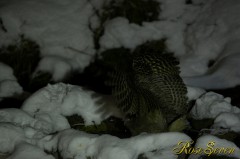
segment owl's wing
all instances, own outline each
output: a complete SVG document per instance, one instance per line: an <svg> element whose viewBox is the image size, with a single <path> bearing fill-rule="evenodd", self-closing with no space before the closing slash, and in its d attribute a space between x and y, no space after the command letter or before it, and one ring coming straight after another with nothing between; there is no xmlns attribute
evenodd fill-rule
<svg viewBox="0 0 240 159"><path fill-rule="evenodd" d="M138 114L143 114L150 111L150 110L154 110L154 108L159 108L159 104L158 101L152 93L148 90L143 89L137 85L135 83L133 75L129 73L119 71L117 72L111 73L110 77L111 76L109 81L108 82L108 86L109 84L112 88L112 93L113 95L116 99L118 105L123 111L124 112L129 115Z"/></svg>
<svg viewBox="0 0 240 159"><path fill-rule="evenodd" d="M134 86L130 84L132 83L131 80L126 76L128 75L120 71L116 71L118 72L113 72L109 74L109 79L106 84L112 87L112 93L116 100L117 104L123 111L124 112L128 114L133 114L138 111L138 103L135 96L134 91L132 90L134 87Z"/></svg>
<svg viewBox="0 0 240 159"><path fill-rule="evenodd" d="M179 72L178 61L173 56L172 54L158 54L148 54L136 57L134 62L138 64L137 66L141 69L136 69L136 74L140 74L137 79L139 87L145 90L149 90L152 94L158 98L160 104L159 106L162 111L168 114L172 114L172 116L175 116L183 114L187 111L187 96L186 98L187 91L186 87L179 75L180 71ZM140 66L148 65L149 70L143 69Z"/></svg>
<svg viewBox="0 0 240 159"><path fill-rule="evenodd" d="M167 106L167 111L170 110L176 112L176 114L182 115L182 114L186 113L187 109L187 98L186 93L187 95L187 90L180 76L176 76L167 76L163 78L163 83L165 83L161 86L160 87L161 92L165 92L164 93L160 93L156 92L157 96L163 101L164 105ZM164 109L163 107L162 109Z"/></svg>

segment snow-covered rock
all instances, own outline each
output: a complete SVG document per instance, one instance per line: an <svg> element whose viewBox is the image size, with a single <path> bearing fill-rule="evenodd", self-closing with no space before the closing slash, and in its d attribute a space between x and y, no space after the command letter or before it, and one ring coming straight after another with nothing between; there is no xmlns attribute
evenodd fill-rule
<svg viewBox="0 0 240 159"><path fill-rule="evenodd" d="M53 81L60 81L67 77L66 76L72 72L71 61L67 60L67 59L56 56L46 56L40 61L36 70L34 74L35 74L39 71L41 71L51 73Z"/></svg>
<svg viewBox="0 0 240 159"><path fill-rule="evenodd" d="M220 113L227 112L236 113L240 112L240 109L236 107L231 105L231 98L227 97L228 98L224 98L222 95L212 92L208 92L206 93L198 99L197 99L195 104L191 111L191 113L192 117L196 119L213 118L217 117Z"/></svg>
<svg viewBox="0 0 240 159"><path fill-rule="evenodd" d="M42 136L42 133L46 133L46 134L54 132L59 129L55 128L58 125L54 125L53 122L50 122L41 118L38 116L33 116L26 112L20 109L12 108L8 108L6 109L0 109L0 122L5 123L11 123L13 124L27 129L27 127L34 129L33 134L30 136Z"/></svg>
<svg viewBox="0 0 240 159"><path fill-rule="evenodd" d="M188 6L186 5L185 0L158 0L160 3L161 8L161 12L159 16L160 19L174 20L176 21L181 17L183 16L185 10Z"/></svg>
<svg viewBox="0 0 240 159"><path fill-rule="evenodd" d="M186 34L187 53L186 56L181 57L181 65L182 75L188 78L184 78L185 83L190 86L201 87L207 89L215 89L233 87L240 84L239 61L240 57L239 48L240 44L239 37L240 31L239 27L240 22L239 18L240 10L240 2L237 0L209 0L204 6L201 12L192 25L188 27ZM212 67L208 68L208 64L212 60L216 61Z"/></svg>
<svg viewBox="0 0 240 159"><path fill-rule="evenodd" d="M7 159L34 159L32 158L37 159L55 159L52 155L45 153L44 150L43 150L36 146L30 144L24 143L20 143L22 144L18 144L13 152Z"/></svg>
<svg viewBox="0 0 240 159"><path fill-rule="evenodd" d="M18 84L16 77L14 76L12 68L0 62L0 100L5 97L9 97L14 95L21 94L23 91L22 87Z"/></svg>
<svg viewBox="0 0 240 159"><path fill-rule="evenodd" d="M0 62L0 72L1 76L0 77L0 81L7 80L17 80L13 73L13 72L12 68L5 64Z"/></svg>
<svg viewBox="0 0 240 159"><path fill-rule="evenodd" d="M231 130L232 131L236 132L240 132L240 113L233 113L225 112L227 113L222 113L215 118L213 127L216 128L226 128Z"/></svg>
<svg viewBox="0 0 240 159"><path fill-rule="evenodd" d="M55 112L54 111L52 112L39 112L34 115L36 120L44 124L39 128L43 130L42 131L48 134L54 132L62 130L69 128L70 128L70 124L69 124L67 119L58 112L59 111Z"/></svg>
<svg viewBox="0 0 240 159"><path fill-rule="evenodd" d="M63 129L69 128L69 124L67 124L67 120L64 120L65 116L70 116L76 114L81 116L84 120L86 125L98 124L105 119L107 119L112 113L105 109L103 103L99 102L100 97L94 97L94 92L86 90L78 86L68 84L58 83L59 84L49 85L41 89L35 93L29 98L26 100L22 106L22 109L32 115L36 115L37 117L41 116L47 120L53 121L52 123L57 125L57 127Z"/></svg>
<svg viewBox="0 0 240 159"><path fill-rule="evenodd" d="M207 92L205 90L200 88L187 86L187 95L189 102L191 100L195 100L199 98L199 97L205 93Z"/></svg>
<svg viewBox="0 0 240 159"><path fill-rule="evenodd" d="M9 108L5 109L0 109L0 122L7 122L12 123L16 125L23 126L29 125L34 126L34 124L32 124L35 120L32 116L25 112L20 109L12 108Z"/></svg>
<svg viewBox="0 0 240 159"><path fill-rule="evenodd" d="M6 123L0 123L0 153L10 153L14 150L15 146L16 145L22 142L25 142L27 139L25 135L25 133L23 129L19 127L12 124Z"/></svg>
<svg viewBox="0 0 240 159"><path fill-rule="evenodd" d="M71 129L66 117L76 114L82 117L86 125L97 124L112 115L114 111L105 108L104 102L100 102L102 97L96 97L95 93L76 86L60 83L42 88L25 101L21 109L0 109L0 153L11 153L9 159L45 158L52 159L52 155L47 155L44 151L59 151L63 158L73 158L77 159L89 157L100 159L137 159L138 155L143 154L150 159L174 159L178 157L171 150L180 141L187 141L191 140L187 135L180 133L144 134L126 139L122 139L109 135L93 135ZM240 31L239 27L240 4L239 0L192 0L193 5L186 5L184 0L158 0L161 4L161 13L158 20L153 22L145 22L141 25L130 23L127 19L120 17L111 20L104 24L104 33L100 40L100 51L112 48L123 47L133 49L137 46L149 40L157 40L165 38L168 49L173 52L180 59L181 75L187 85L205 88L226 88L240 84L239 65L239 39ZM89 23L95 29L99 24L99 18L95 15L94 7L100 10L105 1L97 0L68 1L60 0L0 0L0 46L11 44L21 33L38 43L43 57L40 62L36 71L43 71L52 73L54 81L61 80L73 70L81 70L87 66L95 53L93 35L89 27ZM214 122L212 127L216 129L224 128L233 131L240 132L240 109L231 105L231 100L213 92L206 92L199 88L188 87L188 100L197 100L195 105L191 111L191 115L196 119L213 118ZM13 95L22 93L22 89L14 76L12 68L0 63L0 98L8 97ZM234 146L238 152L239 150L234 143L211 136L204 136L197 139L196 147L205 147L210 140L214 140L218 146L226 147ZM207 66L210 60L216 60L215 64L209 70ZM235 153L233 157L239 158L239 154ZM57 131L57 135L49 135Z"/></svg>
<svg viewBox="0 0 240 159"><path fill-rule="evenodd" d="M87 66L95 52L92 33L89 28L89 19L94 13L93 6L86 0L80 1L76 0L69 2L68 1L46 0L41 1L37 0L31 0L33 1L25 0L21 1L15 0L1 0L0 5L0 16L4 27L7 31L5 32L0 28L0 46L11 44L17 39L18 35L23 34L27 37L35 41L39 44L44 59L45 56L52 55L57 56L57 60L50 62L52 63L56 62L55 66L59 64L58 58L64 58L68 63L61 61L61 66L66 65L67 68L76 69L80 70ZM46 68L43 66L46 62L47 58L39 67L40 70ZM56 66L53 71L59 72L62 67L56 70ZM61 70L65 72L69 70ZM64 77L60 77L59 80Z"/></svg>
<svg viewBox="0 0 240 159"><path fill-rule="evenodd" d="M211 126L214 128L223 128L231 130L231 131L240 132L240 120L239 113L240 115L240 110L238 107L234 106L231 105L231 100L229 97L225 98L221 95L213 92L207 92L198 99L197 100L190 113L193 118L199 120L209 118L214 119L214 124Z"/></svg>
<svg viewBox="0 0 240 159"><path fill-rule="evenodd" d="M1 109L0 112L0 124L3 123L9 123L22 128L25 133L25 136L29 138L40 138L47 134L56 131L52 128L54 128L54 125L53 124L41 119L37 118L35 118L26 112L22 111L21 109L9 108L7 109Z"/></svg>
<svg viewBox="0 0 240 159"><path fill-rule="evenodd" d="M47 144L54 146L53 143L57 144L58 149L63 158L72 158L76 159L81 158L86 158L86 156L92 157L98 159L110 159L114 158L117 159L136 159L141 154L145 154L149 156L149 159L154 159L154 156L162 157L167 159L176 159L177 155L172 152L172 148L180 141L184 140L185 141L189 141L192 139L186 135L182 133L172 133L150 134L144 134L127 139L120 139L116 137L109 135L103 135L99 136L97 135L89 134L71 129L67 130L64 130L46 142L42 142L42 146L46 147ZM57 137L58 142L55 141ZM153 152L153 150L157 150Z"/></svg>
<svg viewBox="0 0 240 159"><path fill-rule="evenodd" d="M157 0L160 4L161 10L158 21L149 22L145 22L141 25L130 23L127 19L122 17L118 17L107 22L105 26L104 34L100 40L101 49L104 50L114 48L123 47L133 49L137 46L146 42L153 40L166 39L166 43L169 50L173 52L178 58L186 54L185 41L185 31L188 24L193 22L197 14L200 7L196 7L191 5L186 5L184 0Z"/></svg>
<svg viewBox="0 0 240 159"><path fill-rule="evenodd" d="M183 42L184 42L184 36L183 31L186 27L184 23L180 22L166 21L144 22L142 26L132 23L130 23L127 19L120 17L112 20L107 23L105 27L105 32L103 36L102 36L100 40L100 44L103 50L114 48L123 47L131 49L133 49L137 46L151 40L157 40L165 38L167 38L166 42L169 48L169 50L174 52L178 56L185 53L185 50Z"/></svg>
<svg viewBox="0 0 240 159"><path fill-rule="evenodd" d="M0 98L9 97L20 94L24 91L23 90L21 86L20 86L16 80L3 80L5 81L0 81Z"/></svg>
<svg viewBox="0 0 240 159"><path fill-rule="evenodd" d="M206 135L198 138L194 147L197 148L201 148L207 151L200 153L202 154L196 154L190 155L189 159L197 159L202 155L219 155L236 158L238 159L240 158L240 154L238 153L240 149L232 142L224 139L221 139L215 136L210 135ZM227 153L232 151L227 150L225 155L222 151L222 153L215 153L220 151L219 150L214 153L214 150L217 148L227 148L234 149L234 152L232 153Z"/></svg>

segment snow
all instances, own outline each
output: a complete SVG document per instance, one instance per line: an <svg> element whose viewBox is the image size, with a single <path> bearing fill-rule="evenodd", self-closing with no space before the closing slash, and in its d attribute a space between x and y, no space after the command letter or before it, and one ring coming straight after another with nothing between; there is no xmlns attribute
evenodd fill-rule
<svg viewBox="0 0 240 159"><path fill-rule="evenodd" d="M0 112L0 125L3 124L11 124L17 127L22 128L22 130L27 138L41 138L47 134L50 133L54 132L59 129L56 129L57 125L54 125L54 124L40 118L38 116L34 117L29 114L28 113L23 111L20 109L13 108L9 108L7 109L1 109Z"/></svg>
<svg viewBox="0 0 240 159"><path fill-rule="evenodd" d="M18 84L16 77L14 76L12 68L0 62L0 94L0 102L1 100L1 99L6 97L10 97L14 95L21 94L23 91L22 87Z"/></svg>
<svg viewBox="0 0 240 159"><path fill-rule="evenodd" d="M40 124L40 123L27 113L21 110L21 109L12 108L8 108L6 109L1 109L0 112L0 122L6 122L16 124L14 125L24 126L28 125L32 127L39 128Z"/></svg>
<svg viewBox="0 0 240 159"><path fill-rule="evenodd" d="M71 65L66 59L56 56L47 56L40 61L36 70L35 73L36 75L36 73L41 71L51 73L53 81L60 81L64 79L67 75L71 73L72 70Z"/></svg>
<svg viewBox="0 0 240 159"><path fill-rule="evenodd" d="M218 116L215 118L213 128L225 128L231 130L229 131L240 132L240 113L233 113L225 112L227 113L222 113Z"/></svg>
<svg viewBox="0 0 240 159"><path fill-rule="evenodd" d="M222 128L228 129L232 131L239 132L240 132L240 120L239 113L240 115L240 110L238 107L234 106L231 105L231 100L229 97L225 98L221 95L213 92L207 92L198 99L197 100L190 113L193 118L199 120L203 119L210 118L214 119L214 123L212 127L217 129Z"/></svg>
<svg viewBox="0 0 240 159"><path fill-rule="evenodd" d="M213 89L233 87L240 83L239 82L240 75L237 69L239 65L239 60L240 56L238 52L239 48L239 41L238 39L239 31L238 27L239 23L239 8L240 4L239 1L233 0L223 0L215 1L211 0L206 3L205 1L199 2L194 2L196 5L187 5L182 1L170 0L168 1L160 0L162 3L161 8L162 10L159 21L149 22L144 22L142 26L131 23L125 18L119 17L109 21L105 25L105 31L100 40L101 50L122 47L133 49L137 46L147 41L165 38L167 39L166 43L170 51L174 52L175 56L180 59L181 75L183 78L185 83L190 86L199 87L207 89L211 88ZM211 60L216 60L215 64L212 68L208 68L208 65Z"/></svg>
<svg viewBox="0 0 240 159"><path fill-rule="evenodd" d="M59 114L57 113L59 112L54 113L56 112L41 112L34 114L35 118L40 121L42 121L40 122L45 124L39 128L43 129L45 131L43 132L50 133L62 130L69 128L70 128L70 126L66 118Z"/></svg>
<svg viewBox="0 0 240 159"><path fill-rule="evenodd" d="M26 139L24 131L19 127L12 125L14 124L4 123L0 123L0 137L1 135L0 142L0 153L7 153L12 152L16 145L22 142L26 141Z"/></svg>
<svg viewBox="0 0 240 159"><path fill-rule="evenodd" d="M5 64L1 63L0 64L0 72L1 76L0 77L0 81L9 80L16 80L16 77L14 76L12 68Z"/></svg>
<svg viewBox="0 0 240 159"><path fill-rule="evenodd" d="M182 16L183 16L185 10L187 6L185 4L185 0L157 0L161 3L160 7L161 5L161 9L162 11L160 15L159 14L160 19L176 20Z"/></svg>
<svg viewBox="0 0 240 159"><path fill-rule="evenodd" d="M141 26L134 24L130 24L126 18L116 18L105 23L105 31L100 40L101 50L119 47L124 47L132 49L138 45L150 40L166 38L169 50L174 52L176 56L180 58L182 75L188 85L206 88L220 88L231 87L239 84L239 79L240 75L237 72L239 55L238 54L238 40L239 30L237 26L239 25L239 1L235 0L203 1L193 1L194 5L186 5L184 0L159 0L161 8L161 13L159 16L159 21L145 23ZM43 57L37 69L53 73L53 79L57 81L62 79L73 70L82 69L89 64L91 58L95 53L93 42L92 32L88 27L89 23L96 25L98 20L94 13L93 7L99 8L102 6L102 2L93 1L91 4L86 1L74 1L70 2L56 1L52 0L52 4L45 1L31 1L25 0L21 2L14 0L9 1L2 1L0 16L7 31L0 34L0 41L1 45L9 44L15 40L18 34L24 34L35 41L40 45ZM214 60L222 65L215 65L211 74L199 77L195 75L202 75L209 70L207 66L210 60ZM231 68L232 72L226 72ZM228 73L229 77L225 77L226 73Z"/></svg>
<svg viewBox="0 0 240 159"><path fill-rule="evenodd" d="M100 39L101 50L111 49L112 48L123 47L133 49L137 46L147 41L153 40L166 39L166 43L170 51L174 52L175 55L180 58L182 56L186 54L185 37L185 30L187 29L187 25L193 21L199 12L199 7L188 5L186 5L184 0L158 0L161 4L161 12L159 16L159 21L148 22L144 22L141 26L133 23L129 23L129 22L126 18L120 17L115 18L112 20L108 21L105 25L104 35Z"/></svg>
<svg viewBox="0 0 240 159"><path fill-rule="evenodd" d="M148 22L144 22L141 26L133 23L129 23L129 22L126 18L120 17L115 18L107 22L105 25L104 35L100 39L101 50L104 50L114 48L123 47L133 49L137 46L151 40L157 40L161 39L166 38L166 42L169 50L173 52L178 57L182 56L186 54L185 42L184 37L185 39L185 31L188 23L192 22L196 16L198 12L196 7L190 6L185 4L185 0L158 0L161 4L161 12L159 16L159 21Z"/></svg>
<svg viewBox="0 0 240 159"><path fill-rule="evenodd" d="M99 97L92 98L93 93L80 87L61 83L49 85L41 89L27 99L21 109L10 108L0 110L0 137L1 135L0 143L1 149L1 153L10 153L9 158L15 158L20 155L20 158L31 158L34 154L38 157L53 159L53 155L48 155L43 151L54 152L58 150L63 158L72 158L76 159L90 157L101 159L110 159L114 158L118 159L137 159L138 155L143 155L151 159L155 159L161 157L165 159L177 159L177 155L173 153L173 148L181 141L191 141L190 137L183 133L172 132L153 134L141 134L137 136L125 139L121 139L117 137L109 135L95 135L71 129L65 117L67 115L72 115L78 112L84 119L86 124L93 122L100 122L105 118L100 118L101 114L96 107L102 106L95 103ZM233 131L239 131L239 115L237 111L240 113L239 109L230 105L230 98L225 98L218 94L211 92L204 93L202 89L188 87L188 91L194 99L198 98L195 106L197 111L192 111L193 113L198 112L194 116L199 116L203 118L208 117L216 117L213 127L217 129L222 128L227 128ZM227 146L231 145L230 141L225 141L212 137L210 138L219 144L215 146ZM197 140L197 145L202 146L201 143L207 142L201 137ZM208 110L209 107L214 107L214 111ZM85 115L81 115L81 111L86 111ZM50 134L55 131L59 132L54 135ZM53 129L46 130L48 127Z"/></svg>
<svg viewBox="0 0 240 159"><path fill-rule="evenodd" d="M214 142L214 144L213 148L223 148L221 147L228 148L233 148L235 149L234 153L229 154L226 156L230 157L234 157L238 159L240 158L240 154L238 153L240 149L232 142L224 139L221 139L215 136L210 135L206 135L204 136L200 136L202 137L198 138L194 147L196 148L199 147L205 149L207 149L207 144L208 146L209 142ZM189 159L197 159L201 156L200 155L194 154L195 155L191 155ZM212 151L208 151L209 154L212 155L213 155ZM207 153L206 155L208 155Z"/></svg>
<svg viewBox="0 0 240 159"><path fill-rule="evenodd" d="M168 156L170 155L169 151L172 151L173 146L175 146L178 141L183 140L192 140L188 136L182 133L173 133L151 134L144 134L134 137L127 139L120 139L116 137L109 135L103 135L99 136L97 135L89 134L71 129L68 130L65 130L57 134L58 140L58 149L63 157L64 158L73 158L75 159L80 158L84 158L87 156L100 159L110 159L114 158L118 159L135 159L141 154L155 150L161 151L161 157L167 157L163 155L165 154ZM178 158L172 152L171 159ZM51 139L56 143L56 137Z"/></svg>
<svg viewBox="0 0 240 159"><path fill-rule="evenodd" d="M240 109L236 107L231 105L231 100L229 97L225 98L221 95L213 92L208 92L206 93L198 99L197 99L195 104L192 109L191 112L192 117L196 119L213 118L214 118L220 114L220 113L227 112L236 113L240 112Z"/></svg>
<svg viewBox="0 0 240 159"><path fill-rule="evenodd" d="M80 1L76 0L70 2L64 1L57 1L53 0L50 2L47 0L40 1L36 0L31 1L27 0L20 1L16 0L2 0L0 3L1 5L0 16L3 22L4 27L7 29L7 33L0 30L0 45L7 45L14 42L18 35L23 34L27 37L37 42L40 46L42 55L47 58L52 55L57 56L56 63L59 63L58 58L64 58L67 62L61 61L64 66L68 68L70 67L72 70L81 69L88 65L95 51L93 42L92 33L88 27L89 22L89 18L93 13L92 5L85 0ZM38 68L41 69L46 62L46 59ZM64 74L68 73L66 69ZM62 79L64 77L60 77L58 80Z"/></svg>
<svg viewBox="0 0 240 159"><path fill-rule="evenodd" d="M189 27L186 34L186 40L189 45L191 47L189 51L192 52L193 56L187 59L188 60L190 65L188 65L196 74L197 75L205 73L207 70L207 64L208 60L215 59L223 48L222 49L225 40L227 39L225 38L220 38L225 35L224 34L226 30L223 23L221 23L219 14L223 15L223 12L221 11L222 7L218 10L217 10L215 5L219 2L213 3L215 2L211 0L208 4L205 5L198 17L194 23L194 24ZM192 64L197 58L199 62L197 66ZM193 72L187 71L186 74L190 74ZM190 67L194 66L194 68Z"/></svg>
<svg viewBox="0 0 240 159"><path fill-rule="evenodd" d="M109 135L97 135L89 134L76 130L70 129L64 130L55 135L46 135L45 137L37 139L31 138L27 138L26 134L22 128L15 126L11 124L0 123L1 135L0 143L1 147L1 153L11 153L10 157L15 158L18 156L29 158L35 155L38 157L47 157L51 158L52 156L48 156L44 153L44 149L45 150L50 152L58 150L63 158L72 158L76 159L80 158L84 158L88 156L93 157L100 159L110 159L114 158L129 159L133 159L137 158L140 154L144 154L150 158L148 159L153 159L160 156L164 158L175 159L178 157L172 151L173 147L180 141L191 141L191 138L186 135L182 133L173 132L169 133L151 134L143 134L133 137L126 139L120 139L116 137Z"/></svg>
<svg viewBox="0 0 240 159"><path fill-rule="evenodd" d="M39 116L40 113L45 116L45 118L52 118L52 123L57 125L63 129L69 128L69 126L66 122L65 116L70 116L76 114L80 116L84 119L85 125L101 124L100 122L115 114L113 114L103 107L104 103L99 102L101 99L101 97L94 96L95 94L94 92L85 90L79 86L74 86L69 84L60 83L52 85L49 85L41 89L35 93L29 98L26 100L22 106L22 109L30 114Z"/></svg>
<svg viewBox="0 0 240 159"><path fill-rule="evenodd" d="M46 154L43 150L37 147L30 144L24 143L20 143L22 144L17 145L16 149L13 152L7 159L34 159L32 158L37 159L56 159L51 155Z"/></svg>
<svg viewBox="0 0 240 159"><path fill-rule="evenodd" d="M63 158L84 158L88 156L100 159L110 159L114 158L129 159L136 159L141 153L150 159L154 159L159 157L173 159L179 157L171 151L175 145L180 141L192 141L186 134L173 132L154 134L143 134L126 139L120 139L117 137L109 135L95 135L71 129L65 117L78 112L84 119L86 125L93 121L97 123L102 121L105 118L100 118L101 114L97 109L100 106L95 103L98 99L92 97L93 92L85 90L78 86L69 85L61 83L52 85L49 85L41 89L26 100L21 109L10 108L0 110L0 124L1 134L4 138L0 140L0 144L6 147L0 151L3 153L11 153L10 157L15 158L19 156L23 158L30 158L35 154L43 157L50 158L54 157L43 152L45 150L50 152L58 150ZM213 128L228 128L233 131L239 131L239 114L226 116L226 113L236 113L238 109L230 105L230 98L225 98L218 94L212 92L208 92L204 94L204 90L190 87L188 89L193 99L199 97L195 106L201 108L194 116L211 117L216 117ZM206 109L213 106L215 111L203 110L204 107ZM51 132L59 131L56 135L50 135ZM87 112L83 115L81 111ZM46 130L49 127L53 129Z"/></svg>
<svg viewBox="0 0 240 159"><path fill-rule="evenodd" d="M189 26L186 33L186 41L190 47L188 49L188 53L192 55L183 60L181 65L182 71L182 76L188 76L188 78L184 79L185 83L190 86L201 87L207 89L213 89L226 88L233 87L239 84L239 77L240 77L238 69L240 56L239 53L239 37L240 31L239 27L240 21L238 16L240 13L239 6L240 8L240 2L236 0L222 0L214 1L210 0L204 7L196 20L193 25ZM210 68L206 67L211 59L216 61L214 66Z"/></svg>
<svg viewBox="0 0 240 159"><path fill-rule="evenodd" d="M5 97L10 97L17 94L21 94L22 92L22 87L16 82L18 81L12 80L3 80L5 81L1 81L0 86L0 97L4 98Z"/></svg>
<svg viewBox="0 0 240 159"><path fill-rule="evenodd" d="M100 40L100 50L94 50L93 32L88 27L96 28L99 24L99 17L94 13L94 9L100 9L105 2L98 0L89 1L85 0L80 1L76 0L69 1L59 0L0 0L0 17L7 31L0 29L0 47L13 43L22 34L38 43L40 47L42 58L35 72L42 71L51 73L54 81L61 81L73 71L82 71L90 62L96 53L108 49L122 47L133 49L137 46L147 41L165 38L168 49L180 60L181 77L188 86L188 99L197 101L191 111L192 117L198 120L209 118L214 119L213 129L225 129L236 132L240 132L240 109L231 105L231 99L212 92L207 92L201 88L207 89L211 88L215 89L233 87L240 84L239 61L240 57L239 50L240 21L238 16L240 15L240 0L193 0L193 5L186 5L184 0L158 0L161 4L161 13L158 20L151 22L145 22L141 25L130 23L126 18L120 17L107 21L104 25L104 33ZM10 154L9 159L45 158L50 159L55 158L43 151L55 152L59 151L63 158L73 158L77 159L89 157L100 159L135 159L141 154L151 159L165 158L170 159L178 158L172 153L172 148L180 141L187 141L192 140L186 134L177 133L144 134L126 139L122 139L109 135L94 135L71 129L66 117L76 114L82 117L85 125L99 124L112 115L116 115L110 107L115 105L106 106L108 101L103 102L104 97L81 87L62 83L52 84L41 89L29 97L24 103L20 109L9 108L0 110L0 153ZM7 65L0 63L0 99L22 93L23 89L18 83L12 69ZM210 141L215 141L218 146L232 146L239 150L232 142L208 135L198 138L196 146L203 147ZM214 66L208 68L209 60L215 60ZM240 158L239 154L233 153L234 157ZM194 154L193 158L199 157Z"/></svg>
<svg viewBox="0 0 240 159"><path fill-rule="evenodd" d="M199 97L205 93L207 92L205 90L200 88L187 86L187 96L189 101L198 99Z"/></svg>
<svg viewBox="0 0 240 159"><path fill-rule="evenodd" d="M105 30L104 35L100 38L100 43L102 50L121 47L132 49L141 44L150 40L155 40L162 39L167 37L167 43L169 47L170 50L174 52L178 55L184 54L185 51L183 45L183 31L185 28L185 24L180 22L165 21L145 22L144 21L143 26L138 25L133 23L129 23L129 22L126 18L118 17L108 22L105 26Z"/></svg>
<svg viewBox="0 0 240 159"><path fill-rule="evenodd" d="M156 40L166 38L166 42L169 50L173 52L180 60L181 74L186 84L190 86L206 88L224 88L236 86L239 82L238 63L240 56L238 52L239 48L239 20L238 16L240 3L236 0L221 0L217 1L211 0L197 0L193 1L193 5L185 4L185 0L158 0L161 4L161 13L158 20L153 22L144 22L142 26L133 23L129 23L127 19L120 17L110 20L104 25L104 34L100 39L101 51L112 48L123 47L133 49L138 45L150 40ZM50 0L52 2L35 0L31 1L27 0L20 1L14 0L7 1L3 0L1 4L0 16L7 31L0 30L0 45L6 45L12 43L20 33L37 42L40 46L43 58L40 63L37 70L46 71L53 74L53 80L60 81L70 73L75 70L82 70L88 65L93 56L96 52L93 42L93 34L89 28L89 25L95 28L99 23L99 19L95 13L94 9L100 9L104 2L95 0L90 3L86 0L80 1L76 0L69 2ZM216 65L212 68L208 69L208 64L210 60L216 60Z"/></svg>

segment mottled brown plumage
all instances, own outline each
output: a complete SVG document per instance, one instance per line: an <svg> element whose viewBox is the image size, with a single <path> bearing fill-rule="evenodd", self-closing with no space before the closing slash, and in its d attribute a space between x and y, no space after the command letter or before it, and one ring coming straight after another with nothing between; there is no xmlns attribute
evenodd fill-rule
<svg viewBox="0 0 240 159"><path fill-rule="evenodd" d="M187 109L187 99L186 95L187 91L185 86L179 74L180 73L178 65L179 64L175 57L171 53L163 52L154 52L154 50L144 49L136 49L132 55L132 60L126 65L130 66L126 69L117 68L115 73L111 74L110 84L112 87L112 92L115 97L118 104L121 109L127 114L134 114L144 116L144 114L157 109L161 111L165 117L168 123L172 122L175 118L186 113Z"/></svg>

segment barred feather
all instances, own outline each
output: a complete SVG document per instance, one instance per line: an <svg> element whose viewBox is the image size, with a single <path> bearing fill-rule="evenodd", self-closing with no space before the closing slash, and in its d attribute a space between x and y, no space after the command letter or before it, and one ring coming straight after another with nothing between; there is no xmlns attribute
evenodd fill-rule
<svg viewBox="0 0 240 159"><path fill-rule="evenodd" d="M111 74L111 79L109 85L113 87L112 92L116 99L120 108L127 114L143 114L157 109L162 111L165 115L168 122L172 121L176 117L183 114L187 111L187 90L179 74L180 73L178 65L179 63L173 55L169 53L149 52L145 49L144 51L135 51L132 57L131 64L127 64L131 67L126 70L117 69L116 72Z"/></svg>

